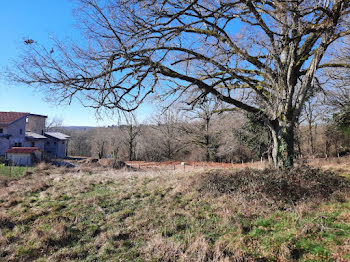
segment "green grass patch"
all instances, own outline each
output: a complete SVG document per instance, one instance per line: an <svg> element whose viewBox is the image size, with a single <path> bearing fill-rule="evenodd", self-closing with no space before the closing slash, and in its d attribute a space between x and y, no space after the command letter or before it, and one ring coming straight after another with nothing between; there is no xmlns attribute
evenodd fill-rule
<svg viewBox="0 0 350 262"><path fill-rule="evenodd" d="M26 171L31 172L33 172L34 168L33 167L29 167L11 166L5 166L4 164L0 164L0 176L10 177L14 177L15 178L20 177L24 175Z"/></svg>

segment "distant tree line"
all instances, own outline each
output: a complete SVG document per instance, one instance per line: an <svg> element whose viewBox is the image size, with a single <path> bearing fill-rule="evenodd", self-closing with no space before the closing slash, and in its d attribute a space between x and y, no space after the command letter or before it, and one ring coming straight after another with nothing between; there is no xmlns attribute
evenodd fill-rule
<svg viewBox="0 0 350 262"><path fill-rule="evenodd" d="M133 118L128 119L125 124L106 127L101 127L79 130L66 129L62 127L54 127L54 129L63 131L71 136L69 143L69 155L102 158L108 157L123 160L158 161L178 160L183 161L211 161L240 163L254 160L267 159L271 160L272 138L268 129L258 115L238 112L225 112L207 104L189 111L177 110L168 110L152 117L146 123L140 123ZM297 139L294 147L298 157L324 157L341 156L350 152L349 115L349 107L344 107L340 110L333 110L328 116L323 114L319 107L305 108L304 117L295 130Z"/></svg>

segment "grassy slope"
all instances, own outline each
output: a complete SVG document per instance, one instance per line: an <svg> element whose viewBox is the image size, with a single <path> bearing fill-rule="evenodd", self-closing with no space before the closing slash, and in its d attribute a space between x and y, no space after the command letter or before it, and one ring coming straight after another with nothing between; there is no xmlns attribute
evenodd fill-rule
<svg viewBox="0 0 350 262"><path fill-rule="evenodd" d="M128 172L122 171L77 172L71 173L56 169L56 171L39 171L33 175L14 180L0 180L0 260L23 261L56 261L75 260L98 261L225 261L288 261L292 260L309 261L343 261L350 260L350 197L348 193L340 192L332 193L327 201L315 198L290 204L273 202L269 199L253 198L248 200L244 192L231 192L232 187L221 192L214 186L210 187L210 174L202 173Z"/></svg>

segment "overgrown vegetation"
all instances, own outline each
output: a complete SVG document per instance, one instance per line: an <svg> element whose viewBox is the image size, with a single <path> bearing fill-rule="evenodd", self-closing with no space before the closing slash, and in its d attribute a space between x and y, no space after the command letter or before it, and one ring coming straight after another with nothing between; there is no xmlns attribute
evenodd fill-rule
<svg viewBox="0 0 350 262"><path fill-rule="evenodd" d="M165 172L151 172L103 171L95 169L66 169L39 167L33 176L4 180L0 185L0 261L67 261L71 260L98 261L288 261L296 260L305 261L345 261L350 259L350 199L349 180L332 173L304 167L292 170L289 175L273 170L212 170L193 173Z"/></svg>

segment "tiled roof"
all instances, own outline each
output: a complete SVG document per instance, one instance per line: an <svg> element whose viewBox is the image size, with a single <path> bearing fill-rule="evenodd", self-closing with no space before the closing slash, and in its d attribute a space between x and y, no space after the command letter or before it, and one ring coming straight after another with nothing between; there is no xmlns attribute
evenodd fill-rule
<svg viewBox="0 0 350 262"><path fill-rule="evenodd" d="M42 151L37 147L13 147L9 149L8 149L6 153L34 153L36 151Z"/></svg>
<svg viewBox="0 0 350 262"><path fill-rule="evenodd" d="M27 131L26 132L25 137L28 139L46 139L48 138L44 136L33 132Z"/></svg>
<svg viewBox="0 0 350 262"><path fill-rule="evenodd" d="M66 140L71 137L69 136L59 132L45 132L45 135L47 135L60 140Z"/></svg>
<svg viewBox="0 0 350 262"><path fill-rule="evenodd" d="M8 125L17 120L29 114L30 113L14 112L0 112L0 125Z"/></svg>

